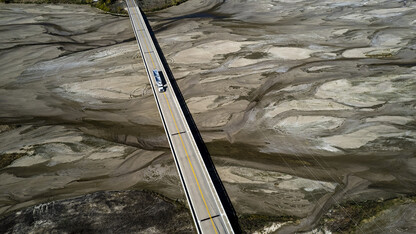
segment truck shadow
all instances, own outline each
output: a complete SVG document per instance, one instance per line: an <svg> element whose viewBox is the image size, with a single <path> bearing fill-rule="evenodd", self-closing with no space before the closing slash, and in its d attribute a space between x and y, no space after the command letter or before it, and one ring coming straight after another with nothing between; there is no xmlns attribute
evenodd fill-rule
<svg viewBox="0 0 416 234"><path fill-rule="evenodd" d="M187 122L189 126L194 139L203 159L205 165L208 171L212 181L220 199L234 231L236 233L242 233L240 226L238 222L238 217L235 211L223 184L216 170L213 162L209 152L198 129L188 108L181 92L172 73L164 55L160 47L153 31L150 25L144 12L140 9L142 14L148 30L151 36L164 67L173 90L178 100ZM164 81L165 77L161 80Z"/></svg>
<svg viewBox="0 0 416 234"><path fill-rule="evenodd" d="M161 81L164 87L166 87L167 83L166 84L166 80L163 73L164 72L158 71Z"/></svg>

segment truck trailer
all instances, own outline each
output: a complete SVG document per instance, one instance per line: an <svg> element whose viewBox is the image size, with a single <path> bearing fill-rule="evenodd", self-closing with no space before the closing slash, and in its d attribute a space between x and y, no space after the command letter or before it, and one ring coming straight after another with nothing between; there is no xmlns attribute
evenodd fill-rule
<svg viewBox="0 0 416 234"><path fill-rule="evenodd" d="M153 69L153 74L155 78L156 83L158 87L158 90L160 93L165 91L165 88L163 82L161 78L158 70L156 68L154 71Z"/></svg>

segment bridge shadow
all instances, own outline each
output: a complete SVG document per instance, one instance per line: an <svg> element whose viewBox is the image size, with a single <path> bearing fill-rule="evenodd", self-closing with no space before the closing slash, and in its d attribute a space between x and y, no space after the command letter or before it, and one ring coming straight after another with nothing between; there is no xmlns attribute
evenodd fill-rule
<svg viewBox="0 0 416 234"><path fill-rule="evenodd" d="M240 226L238 222L238 217L235 211L223 184L216 170L210 154L197 127L189 110L187 106L184 98L180 90L172 73L164 55L160 47L153 31L150 25L144 12L140 9L142 14L148 30L153 40L157 51L163 64L169 80L172 86L173 91L175 93L190 129L198 147L210 176L230 222L235 233L242 233Z"/></svg>

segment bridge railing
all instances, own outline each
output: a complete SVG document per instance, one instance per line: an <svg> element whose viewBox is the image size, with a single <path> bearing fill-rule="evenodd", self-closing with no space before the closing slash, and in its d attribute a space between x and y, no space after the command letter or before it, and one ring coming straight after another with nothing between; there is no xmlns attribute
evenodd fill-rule
<svg viewBox="0 0 416 234"><path fill-rule="evenodd" d="M177 83L162 51L160 47L156 37L149 23L145 14L140 9L145 23L148 30L151 36L161 61L162 62L173 90L177 98L186 120L188 124L204 162L221 202L227 215L231 225L235 233L240 233L242 232L238 221L238 217L235 211L224 186L216 169L213 162L210 154L206 146L194 120Z"/></svg>

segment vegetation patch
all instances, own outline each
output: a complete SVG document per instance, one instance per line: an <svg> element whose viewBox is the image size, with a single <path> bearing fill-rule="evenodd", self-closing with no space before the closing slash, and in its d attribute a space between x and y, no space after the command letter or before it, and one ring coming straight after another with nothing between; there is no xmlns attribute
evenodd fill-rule
<svg viewBox="0 0 416 234"><path fill-rule="evenodd" d="M126 8L125 1L121 0L96 0L98 1L90 0L0 0L0 2L5 3L14 3L49 4L87 4L89 5L110 13L122 15L127 15L127 11L123 8ZM175 6L187 1L188 0L137 0L137 2L142 9L142 10L150 12L156 11L168 8L168 7Z"/></svg>
<svg viewBox="0 0 416 234"><path fill-rule="evenodd" d="M139 0L138 2L140 6L144 11L148 11L152 12L157 11L168 8L168 7L175 6L187 1L188 0L151 0L153 1L145 0Z"/></svg>
<svg viewBox="0 0 416 234"><path fill-rule="evenodd" d="M251 214L249 215L243 215L239 217L239 222L243 233L252 233L259 230L263 228L267 225L276 222L282 223L289 222L294 222L298 219L292 216L270 216L258 214Z"/></svg>
<svg viewBox="0 0 416 234"><path fill-rule="evenodd" d="M397 198L383 201L370 201L356 202L350 201L346 203L338 205L333 208L326 214L324 216L319 225L324 227L333 233L354 233L357 227L378 215L381 212L393 206L402 204L410 202L415 203L416 201L416 196L412 196L410 197Z"/></svg>
<svg viewBox="0 0 416 234"><path fill-rule="evenodd" d="M3 233L148 233L149 231L153 233L195 233L192 223L192 219L188 210L185 206L173 203L164 197L147 192L130 190L131 191L102 191L84 195L73 198L44 203L20 210L19 212L10 213L0 218L0 226Z"/></svg>
<svg viewBox="0 0 416 234"><path fill-rule="evenodd" d="M383 52L385 53L371 54L366 54L366 57L373 58L389 58L393 57L393 54L388 52Z"/></svg>
<svg viewBox="0 0 416 234"><path fill-rule="evenodd" d="M8 125L0 125L0 133L6 132L10 130L14 129L18 126Z"/></svg>
<svg viewBox="0 0 416 234"><path fill-rule="evenodd" d="M7 154L2 154L0 157L0 169L5 167L9 165L14 161L17 159L22 157L26 155L26 153L9 153Z"/></svg>
<svg viewBox="0 0 416 234"><path fill-rule="evenodd" d="M99 0L95 1L91 0L0 0L0 2L7 3L17 3L38 4L87 4L93 7L95 7L104 11L107 12L116 14L127 15L127 13L124 9L124 1L120 0Z"/></svg>
<svg viewBox="0 0 416 234"><path fill-rule="evenodd" d="M0 0L0 2L7 3L15 3L32 4L87 4L89 0ZM92 0L89 1L90 2L92 2Z"/></svg>
<svg viewBox="0 0 416 234"><path fill-rule="evenodd" d="M95 2L94 2L91 0L85 0L88 4L104 11L118 14L127 15L127 13L122 6L123 6L124 3L122 3L118 0L99 0Z"/></svg>

